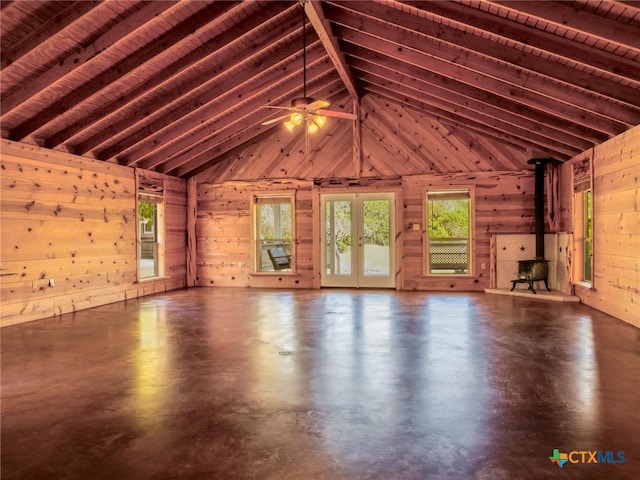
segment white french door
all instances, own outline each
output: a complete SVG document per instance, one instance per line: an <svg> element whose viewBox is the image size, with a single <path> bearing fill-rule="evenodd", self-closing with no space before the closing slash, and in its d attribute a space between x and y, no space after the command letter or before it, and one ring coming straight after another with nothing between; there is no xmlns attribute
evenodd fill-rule
<svg viewBox="0 0 640 480"><path fill-rule="evenodd" d="M395 288L395 193L321 194L321 262L322 266L321 287L362 287Z"/></svg>

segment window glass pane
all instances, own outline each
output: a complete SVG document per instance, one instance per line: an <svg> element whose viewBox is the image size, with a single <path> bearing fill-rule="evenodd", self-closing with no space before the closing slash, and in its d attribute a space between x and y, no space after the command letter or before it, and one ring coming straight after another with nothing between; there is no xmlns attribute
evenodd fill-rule
<svg viewBox="0 0 640 480"><path fill-rule="evenodd" d="M140 248L139 261L140 279L149 278L158 276L158 225L157 204L148 202L139 202L138 209L140 226L139 231L139 242Z"/></svg>
<svg viewBox="0 0 640 480"><path fill-rule="evenodd" d="M590 282L592 279L592 241L592 207L591 190L586 190L584 193L584 276L583 274L584 280Z"/></svg>
<svg viewBox="0 0 640 480"><path fill-rule="evenodd" d="M388 200L366 200L363 204L363 212L364 220L363 224L364 258L364 275L371 276L389 276L391 262L389 245L390 241L391 213L391 202Z"/></svg>
<svg viewBox="0 0 640 480"><path fill-rule="evenodd" d="M256 241L257 271L263 272L276 271L292 271L292 256L293 218L292 197L255 197L256 211Z"/></svg>
<svg viewBox="0 0 640 480"><path fill-rule="evenodd" d="M428 192L428 213L428 272L432 274L468 274L470 257L470 206L469 191L445 191L441 192Z"/></svg>
<svg viewBox="0 0 640 480"><path fill-rule="evenodd" d="M326 252L325 259L326 260L325 271L327 275L351 276L351 269L352 261L351 257L352 253L352 205L351 201L345 200L327 201L325 211Z"/></svg>

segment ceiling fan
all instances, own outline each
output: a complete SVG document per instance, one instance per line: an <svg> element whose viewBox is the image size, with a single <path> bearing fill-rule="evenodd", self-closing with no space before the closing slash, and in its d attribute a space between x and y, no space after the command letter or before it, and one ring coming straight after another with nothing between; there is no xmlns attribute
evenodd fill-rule
<svg viewBox="0 0 640 480"><path fill-rule="evenodd" d="M262 125L271 125L285 120L284 125L291 133L297 125L306 125L306 131L309 133L315 133L326 124L326 117L333 117L351 120L356 120L357 116L351 113L326 109L330 104L328 100L314 99L307 96L306 73L306 37L305 6L308 0L300 0L302 11L303 47L303 97L292 98L290 107L285 107L269 105L265 105L264 108L269 108L286 110L290 113L262 122Z"/></svg>

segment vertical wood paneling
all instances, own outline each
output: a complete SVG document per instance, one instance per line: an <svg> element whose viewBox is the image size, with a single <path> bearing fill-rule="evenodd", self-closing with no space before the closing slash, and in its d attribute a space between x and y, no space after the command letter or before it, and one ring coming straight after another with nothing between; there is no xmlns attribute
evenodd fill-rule
<svg viewBox="0 0 640 480"><path fill-rule="evenodd" d="M593 164L593 289L576 284L575 291L582 302L640 327L640 125L626 132L565 163L562 167L563 178L571 178L572 163L580 161L587 155L592 156ZM564 224L571 225L570 201L573 190L570 180L566 180L561 183L563 203Z"/></svg>
<svg viewBox="0 0 640 480"><path fill-rule="evenodd" d="M533 198L533 171L514 172L407 176L402 179L402 212L398 221L398 238L401 255L398 267L401 283L398 288L416 290L453 290L480 291L489 287L490 269L490 233L515 232L532 233L534 221ZM318 192L308 181L275 181L268 182L228 182L224 184L198 184L197 252L198 286L220 286L310 288L319 286L319 262L320 240L318 233ZM475 212L476 226L474 247L474 274L469 276L448 277L423 275L425 215L423 202L426 188L435 187L472 186L475 191ZM296 257L297 269L296 274L255 275L252 260L253 241L251 237L251 194L260 191L282 191L287 189L296 192ZM344 191L345 184L357 189L389 191L390 179L364 179L360 181L331 182ZM415 231L409 226L414 223L420 223L423 231Z"/></svg>
<svg viewBox="0 0 640 480"><path fill-rule="evenodd" d="M197 190L197 219L196 228L197 260L197 286L275 287L292 288L311 288L313 281L313 265L314 259L312 182L284 180L274 180L259 182L231 182L223 184L199 184ZM266 193L271 191L294 193L296 201L295 208L295 257L296 271L292 273L281 272L277 274L254 274L251 204L252 195L259 192Z"/></svg>
<svg viewBox="0 0 640 480"><path fill-rule="evenodd" d="M1 215L1 317L3 326L51 316L184 286L185 279L186 207L185 180L167 177L165 182L167 243L166 254L167 278L141 284L137 284L136 227L135 207L137 199L133 169L3 140L1 147L2 210ZM49 286L49 278L54 279L54 287Z"/></svg>
<svg viewBox="0 0 640 480"><path fill-rule="evenodd" d="M415 290L457 290L480 291L490 287L491 255L491 242L490 238L492 233L532 233L534 228L534 179L532 170L519 172L479 173L468 174L464 173L403 177L404 213L404 249L404 289ZM426 189L433 188L464 187L474 187L475 230L474 235L473 271L470 276L425 276L425 259L426 223L424 202ZM422 225L421 231L414 231L409 226L415 223Z"/></svg>

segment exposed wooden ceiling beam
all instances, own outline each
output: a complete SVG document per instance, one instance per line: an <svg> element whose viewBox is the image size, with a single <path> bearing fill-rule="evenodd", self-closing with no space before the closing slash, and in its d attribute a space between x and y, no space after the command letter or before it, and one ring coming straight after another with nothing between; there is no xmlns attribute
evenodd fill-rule
<svg viewBox="0 0 640 480"><path fill-rule="evenodd" d="M251 108L247 108L240 120L234 124L226 127L224 131L216 132L208 139L189 152L189 156L180 156L163 165L161 170L165 173L176 176L185 177L200 173L211 165L219 155L232 149L242 143L241 139L248 141L257 135L278 126L255 125L256 118L259 122L266 118L256 114L254 104L252 113ZM310 92L314 95L324 98L330 98L338 93L343 95L346 91L342 82L337 75L331 85L325 85L317 90L310 84ZM332 66L328 73L335 73Z"/></svg>
<svg viewBox="0 0 640 480"><path fill-rule="evenodd" d="M404 102L410 105L414 102L418 102L425 107L425 111L430 111L442 118L464 119L470 123L479 123L494 131L520 138L524 142L535 142L562 153L566 155L570 153L574 155L592 146L591 142L584 142L578 147L564 140L557 140L513 124L509 124L486 114L480 113L463 106L452 104L443 99L426 95L422 92L415 91L403 85L391 84L373 76L368 76L366 86L367 91L384 94L398 99L402 98Z"/></svg>
<svg viewBox="0 0 640 480"><path fill-rule="evenodd" d="M130 15L130 21L117 29L109 29L88 45L80 49L70 47L76 42L71 39L77 34L76 30L96 21L105 21L115 14L112 9L119 6L122 10L121 14L126 15L125 4L115 4L111 7L102 1L99 6L86 12L73 23L67 25L69 32L64 36L62 41L56 36L47 37L37 49L32 49L30 53L17 60L0 72L0 77L4 84L16 84L2 95L2 114L4 118L28 100L33 104L50 88L72 73L77 73L78 69L89 71L97 58L96 52L104 52L122 40L122 36L138 30L139 26L151 20L157 15L173 5L171 2L155 2ZM44 50L50 61L41 71L31 72L24 66L33 62L32 57L41 57ZM13 76L19 78L18 83L8 80Z"/></svg>
<svg viewBox="0 0 640 480"><path fill-rule="evenodd" d="M93 1L70 2L64 10L50 18L48 22L33 30L27 35L23 36L19 42L15 44L10 48L3 49L0 64L3 70L30 52L37 48L41 49L46 48L47 42L50 42L54 36L76 22L88 12L100 5L103 2ZM4 1L2 7L5 8Z"/></svg>
<svg viewBox="0 0 640 480"><path fill-rule="evenodd" d="M168 50L167 55L174 62L166 67L162 74L146 79L137 87L117 99L125 105L118 105L118 109L123 108L117 120L106 122L102 118L94 118L95 113L81 125L95 124L92 135L84 135L81 141L68 140L73 147L73 152L82 155L91 151L96 157L105 159L116 155L119 151L109 149L109 143L113 143L116 138L126 138L145 124L156 121L156 128L160 129L188 113L188 109L177 112L169 107L176 98L182 98L184 102L204 85L217 78L222 82L225 75L229 77L229 72L235 71L240 78L251 77L255 62L268 50L274 48L292 53L291 43L297 34L298 21L289 20L278 28L274 28L261 14L248 16L246 20L239 23L237 29L233 28L221 34L212 41L203 41L202 46L189 54L181 56L179 51ZM62 131L48 140L52 146L60 142L66 132ZM257 45L251 36L258 36L266 41ZM232 78L226 84L229 89L236 83L237 78ZM250 37L243 41L234 41L237 35ZM223 84L215 86L217 92L223 93ZM275 16L281 20L280 16L291 16L289 11ZM131 141L124 141L122 150L131 145Z"/></svg>
<svg viewBox="0 0 640 480"><path fill-rule="evenodd" d="M162 54L168 47L182 40L196 30L200 28L226 12L235 3L227 2L217 2L210 4L201 4L205 7L192 15L175 28L171 29L136 51L115 62L109 62L110 66L104 72L93 71L94 77L86 81L78 88L65 95L44 109L40 113L11 130L12 139L21 140L87 99L103 88L158 55ZM125 21L120 28L128 28Z"/></svg>
<svg viewBox="0 0 640 480"><path fill-rule="evenodd" d="M170 103L170 99L196 88L215 76L269 48L278 48L290 40L290 36L300 24L292 19L292 9L277 10L278 4L269 4L267 8L249 14L234 26L213 37L203 36L201 46L185 54L179 48L166 50L164 55L168 60L162 74L149 77L138 76L135 80L124 79L116 85L120 92L114 101L106 102L96 110L79 113L77 120L48 138L45 144L49 149L68 141L74 154L83 155L125 131L137 122L143 121L150 115ZM109 116L118 111L126 111L125 115L120 114L117 121L105 121ZM233 9L228 13L234 16L239 15L238 9ZM262 41L256 49L255 36L260 37ZM82 135L80 141L73 137ZM204 64L211 66L203 69Z"/></svg>
<svg viewBox="0 0 640 480"><path fill-rule="evenodd" d="M505 98L516 104L550 112L556 117L578 124L583 123L591 129L612 136L624 130L626 125L607 117L596 111L599 104L605 111L607 105L592 98L574 97L575 92L557 86L534 77L522 78L521 73L513 72L504 67L501 75L498 66L478 58L457 56L458 64L453 57L450 61L436 57L433 48L423 43L418 50L402 46L401 39L410 44L410 33L386 32L388 41L377 36L375 31L370 32L370 28L375 28L372 22L368 22L365 28L367 33L342 27L338 33L343 40L396 59L403 63L412 64L431 71L457 82L461 82ZM580 104L577 98L581 99L584 103ZM640 120L640 112L635 118ZM630 113L625 109L625 115Z"/></svg>
<svg viewBox="0 0 640 480"><path fill-rule="evenodd" d="M492 4L499 8L507 8L515 12L525 13L531 17L579 32L587 34L591 37L596 37L607 43L614 43L636 52L636 54L640 54L640 33L636 27L575 8L566 2L536 1L506 1L484 0L484 2ZM638 8L638 14L640 15L640 4L636 3L634 7Z"/></svg>
<svg viewBox="0 0 640 480"><path fill-rule="evenodd" d="M558 58L580 65L584 68L593 68L606 75L611 75L627 81L637 82L640 77L640 65L635 61L579 43L570 40L551 33L504 19L478 9L452 2L424 1L411 1L411 5L452 22L472 27L487 35L499 36L529 48L533 48L539 51L543 55L553 55Z"/></svg>
<svg viewBox="0 0 640 480"><path fill-rule="evenodd" d="M359 76L366 81L372 75L396 85L402 84L418 91L429 97L442 99L452 104L469 109L483 115L486 115L508 125L514 125L526 130L569 144L577 148L589 146L588 136L593 137L590 143L599 143L606 140L605 136L597 137L587 129L575 126L572 132L567 132L566 126L555 117L529 108L514 109L508 102L497 100L490 104L483 99L477 99L470 95L451 93L443 88L424 82L418 74L415 78L397 72L393 72L380 65L371 64L361 60L353 60L351 64L360 69Z"/></svg>
<svg viewBox="0 0 640 480"><path fill-rule="evenodd" d="M372 17L364 18L346 10L329 18L334 22L349 29L333 28L337 36L343 40L378 51L384 49L387 55L443 74L457 80L504 95L509 95L513 101L525 102L527 97L531 98L530 106L549 109L575 122L593 122L591 127L613 136L640 122L640 110L634 112L616 102L608 102L603 98L580 89L569 88L564 84L532 74L526 70L478 53L453 46L392 25ZM497 91L489 86L499 84ZM619 123L622 118L625 123Z"/></svg>
<svg viewBox="0 0 640 480"><path fill-rule="evenodd" d="M180 129L175 132L169 130L165 132L169 137L161 151L157 149L153 141L144 141L134 147L133 154L129 151L124 154L138 159L144 164L151 162L163 163L188 151L192 152L198 145L213 135L224 131L227 126L235 122L229 118L248 116L256 121L263 113L265 117L280 114L281 110L276 112L263 108L274 96L278 98L285 97L290 100L293 91L298 97L300 90L297 75L287 75L284 81L277 82L275 87L266 79L272 76L276 67L265 73L265 79L260 88L247 84L240 84L222 97L211 102L192 114L180 125ZM308 65L308 86L309 90L314 87L315 78L322 78L332 71L332 67L325 54L324 50L318 48L317 53L322 60ZM236 98L240 91L242 95L242 100L232 105L228 102L227 98Z"/></svg>
<svg viewBox="0 0 640 480"><path fill-rule="evenodd" d="M339 47L337 40L331 31L331 27L324 15L322 7L322 2L315 0L308 0L305 6L303 2L303 7L305 12L322 43L338 74L342 80L347 90L354 100L358 100L358 95L354 79L350 70Z"/></svg>
<svg viewBox="0 0 640 480"><path fill-rule="evenodd" d="M510 67L528 73L535 73L597 94L612 100L623 102L628 106L635 106L639 90L585 71L578 71L574 68L533 54L524 49L519 50L492 40L486 36L475 35L470 32L454 28L441 23L425 21L423 11L410 5L395 2L385 5L369 2L350 2L339 5L364 16L424 35L435 41L441 41L476 52L484 56L508 63ZM331 12L335 11L334 16L343 14L334 6L326 8ZM515 2L520 4L532 2Z"/></svg>
<svg viewBox="0 0 640 480"><path fill-rule="evenodd" d="M230 111L245 103L251 97L262 93L272 87L274 80L285 64L289 67L289 77L297 78L297 73L302 67L302 59L299 55L292 63L289 59L290 55L300 53L298 47L291 42L288 47L279 49L277 53L268 56L262 63L262 72L254 77L247 76L247 72L252 70L251 66L242 64L218 77L209 79L208 85L200 90L199 94L179 103L168 110L159 113L125 140L118 141L114 146L101 152L101 158L110 158L116 155L119 162L131 165L148 157L162 144L163 148L162 156L166 158L193 144L193 131L215 128L211 124L213 120L226 115ZM315 49L311 49L307 56L310 67L308 71L311 76L314 72L313 63L327 56L318 41ZM179 119L179 125L173 122Z"/></svg>

